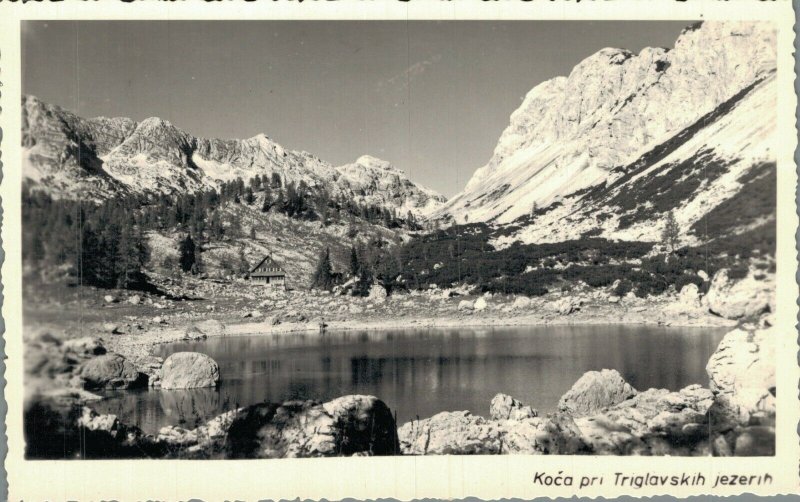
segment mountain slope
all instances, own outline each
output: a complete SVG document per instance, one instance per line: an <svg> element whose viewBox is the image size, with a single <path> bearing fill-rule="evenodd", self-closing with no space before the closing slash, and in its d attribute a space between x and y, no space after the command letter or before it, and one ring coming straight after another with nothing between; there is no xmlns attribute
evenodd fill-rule
<svg viewBox="0 0 800 502"><path fill-rule="evenodd" d="M60 108L43 102L32 96L22 98L23 174L27 180L57 196L101 199L117 193L157 193L176 194L216 186L221 182L241 178L247 180L257 175L270 176L276 172L285 182L304 183L311 188L324 189L332 196L342 196L352 201L422 215L437 208L445 199L430 189L416 185L402 172L387 162L364 155L352 164L336 167L306 152L287 150L263 134L244 140L225 140L197 138L160 118L149 118L138 123L128 118L102 118L84 119Z"/></svg>
<svg viewBox="0 0 800 502"><path fill-rule="evenodd" d="M775 165L773 142L775 127L775 33L767 23L724 23L708 22L685 29L672 50L646 48L636 55L622 49L604 49L578 64L568 77L559 77L536 86L512 115L509 127L504 131L488 164L477 170L463 191L433 215L458 221L506 223L516 221L517 231L506 232L499 242L554 242L578 237L584 233L628 240L656 240L664 213L676 208L678 220L687 230L754 180L762 180ZM738 227L774 219L774 197L771 206ZM689 241L699 238L697 226L684 238Z"/></svg>

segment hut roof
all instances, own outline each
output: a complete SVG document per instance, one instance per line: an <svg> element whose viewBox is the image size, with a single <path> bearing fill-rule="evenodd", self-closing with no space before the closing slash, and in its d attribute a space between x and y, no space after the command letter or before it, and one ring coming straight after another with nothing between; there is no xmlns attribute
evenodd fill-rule
<svg viewBox="0 0 800 502"><path fill-rule="evenodd" d="M262 260L251 270L250 277L272 277L285 276L285 273L281 266L269 255ZM266 268L266 271L258 271L262 268Z"/></svg>

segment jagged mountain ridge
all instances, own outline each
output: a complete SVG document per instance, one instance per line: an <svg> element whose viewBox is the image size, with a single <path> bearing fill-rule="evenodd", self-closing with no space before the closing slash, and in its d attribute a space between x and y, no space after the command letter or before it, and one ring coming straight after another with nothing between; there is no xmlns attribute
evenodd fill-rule
<svg viewBox="0 0 800 502"><path fill-rule="evenodd" d="M464 190L433 215L458 221L508 223L528 217L528 226L502 238L501 242L553 242L578 237L587 232L616 239L657 239L666 211L674 210L683 228L690 228L721 204L737 194L747 183L764 177L746 174L752 169L775 169L774 139L776 95L776 33L768 23L729 23L708 22L685 29L672 50L645 48L637 55L621 49L603 49L578 64L568 77L558 77L534 87L511 117L510 126L502 133L490 162L476 171ZM658 204L635 196L639 190L670 202ZM671 172L673 183L655 188L654 179ZM604 188L629 197L598 196ZM670 145L656 160L653 152L664 145ZM623 177L637 165L637 177ZM683 237L689 241L697 237L695 232ZM764 222L770 215L758 215ZM692 183L679 183L692 177Z"/></svg>
<svg viewBox="0 0 800 502"><path fill-rule="evenodd" d="M342 195L353 201L395 209L402 215L409 210L419 216L435 209L446 200L433 190L418 185L388 162L365 155L350 164L334 166L307 152L289 150L262 134L243 140L229 140L197 138L162 119L152 117L139 122L126 118L82 118L57 106L48 104L32 96L22 96L22 113L23 177L56 196L100 199L119 193L181 193L216 186L219 182L275 173L287 182L305 182L310 188L324 188L333 196Z"/></svg>

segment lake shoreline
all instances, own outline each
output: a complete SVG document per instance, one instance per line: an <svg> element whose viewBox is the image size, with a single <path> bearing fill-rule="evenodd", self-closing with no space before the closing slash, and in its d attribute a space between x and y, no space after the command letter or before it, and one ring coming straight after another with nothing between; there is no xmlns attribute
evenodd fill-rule
<svg viewBox="0 0 800 502"><path fill-rule="evenodd" d="M606 326L610 325L633 326L644 326L732 328L740 323L709 314L666 318L662 308L633 311L624 308L606 307L602 311L580 312L564 315L545 311L523 314L507 313L503 315L474 313L467 315L443 315L435 317L412 316L381 319L358 316L354 319L346 320L327 319L321 318L303 322L285 322L275 325L271 319L256 321L244 320L225 316L213 319L222 324L222 329L199 330L189 334L196 322L189 322L159 327L133 337L122 335L103 336L108 348L127 357L151 355L155 348L162 345L183 341L219 337L246 336L282 336L318 334L323 335L320 326L324 319L326 332L365 331L382 331L396 329L450 329L457 328L472 329L553 326Z"/></svg>

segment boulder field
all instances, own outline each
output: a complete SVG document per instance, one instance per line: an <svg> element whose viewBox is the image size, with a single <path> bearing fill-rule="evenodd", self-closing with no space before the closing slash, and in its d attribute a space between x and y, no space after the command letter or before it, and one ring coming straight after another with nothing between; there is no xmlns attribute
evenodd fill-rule
<svg viewBox="0 0 800 502"><path fill-rule="evenodd" d="M564 454L718 456L760 456L775 454L775 341L778 334L774 328L764 330L740 328L727 333L708 362L709 388L694 384L680 390L653 389L638 391L615 370L588 371L560 399L557 411L546 416L511 396L499 393L489 404L488 419L465 411L447 411L398 426L387 404L374 396L350 395L327 401L289 401L282 403L261 403L229 411L196 428L164 427L155 435L147 435L135 426L121 423L114 415L100 415L91 409L91 401L98 398L87 389L132 387L145 373L130 371L130 362L90 340L67 344L48 334L41 334L30 343L39 350L25 355L29 363L27 378L47 380L47 385L32 385L26 402L24 423L27 458L273 458L370 455L514 454ZM169 357L156 371L161 385L214 386L220 370L209 357L194 353L179 353ZM60 381L66 385L56 392L52 383ZM66 381L53 375L75 375Z"/></svg>

